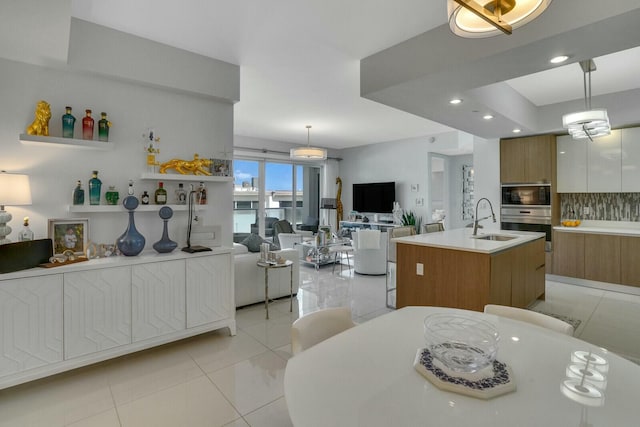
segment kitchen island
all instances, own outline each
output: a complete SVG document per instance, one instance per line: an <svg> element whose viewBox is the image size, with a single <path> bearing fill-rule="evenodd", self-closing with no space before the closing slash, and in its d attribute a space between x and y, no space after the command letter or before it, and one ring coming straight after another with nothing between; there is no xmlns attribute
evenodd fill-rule
<svg viewBox="0 0 640 427"><path fill-rule="evenodd" d="M544 298L545 288L545 233L506 231L487 232L473 237L470 229L457 229L435 233L430 233L394 239L397 245L397 289L396 300L397 308L413 305L449 307L482 311L485 304L497 304L518 307L526 307L539 298Z"/></svg>

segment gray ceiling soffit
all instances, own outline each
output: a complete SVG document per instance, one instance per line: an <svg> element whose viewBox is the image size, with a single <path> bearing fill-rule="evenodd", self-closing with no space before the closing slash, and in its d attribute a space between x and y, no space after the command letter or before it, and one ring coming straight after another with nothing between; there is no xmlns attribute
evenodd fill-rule
<svg viewBox="0 0 640 427"><path fill-rule="evenodd" d="M523 135L562 130L561 114L579 109L583 106L564 111L557 117L551 118L546 111L556 111L559 106L536 107L524 97L501 82L548 69L550 57L559 51L571 53L571 63L627 49L640 45L640 5L636 2L624 2L626 7L633 3L636 9L622 10L621 14L597 20L592 16L572 16L566 26L555 26L560 8L550 9L535 22L519 29L517 34L477 40L463 39L452 34L446 24L366 58L361 61L361 96L484 138L512 136L512 130L516 127L523 129ZM615 106L624 96L602 98L603 106L609 110L613 124L618 120L611 113L624 108ZM632 105L633 112L626 111L625 116L640 117L640 105ZM453 107L447 103L453 97L461 97L465 102ZM576 85L582 85L582 73L576 68ZM492 113L495 117L492 121L481 120L484 113ZM552 6L561 5L566 2L554 2ZM591 3L594 0L586 0L578 4Z"/></svg>

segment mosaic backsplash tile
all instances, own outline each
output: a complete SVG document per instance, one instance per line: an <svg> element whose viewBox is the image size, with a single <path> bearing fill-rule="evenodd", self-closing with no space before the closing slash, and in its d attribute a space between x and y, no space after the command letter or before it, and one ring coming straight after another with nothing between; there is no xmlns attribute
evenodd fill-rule
<svg viewBox="0 0 640 427"><path fill-rule="evenodd" d="M565 193L560 194L561 206L561 219L567 219L597 220L616 221L640 221L640 193ZM584 215L583 207L589 207L590 211L588 215Z"/></svg>

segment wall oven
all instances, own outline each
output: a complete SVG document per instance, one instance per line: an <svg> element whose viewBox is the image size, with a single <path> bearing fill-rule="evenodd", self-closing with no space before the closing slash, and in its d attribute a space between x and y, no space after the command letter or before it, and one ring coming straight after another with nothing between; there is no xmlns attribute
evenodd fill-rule
<svg viewBox="0 0 640 427"><path fill-rule="evenodd" d="M551 184L521 184L515 185L509 184L501 185L501 228L506 230L544 232L546 236L545 250L549 252L552 250L552 227L551 188Z"/></svg>

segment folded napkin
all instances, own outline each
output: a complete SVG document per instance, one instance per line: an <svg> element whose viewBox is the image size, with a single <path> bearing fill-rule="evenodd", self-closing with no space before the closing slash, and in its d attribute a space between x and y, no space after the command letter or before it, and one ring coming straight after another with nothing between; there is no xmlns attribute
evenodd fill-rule
<svg viewBox="0 0 640 427"><path fill-rule="evenodd" d="M364 249L380 249L380 230L357 230L357 249L361 250Z"/></svg>

